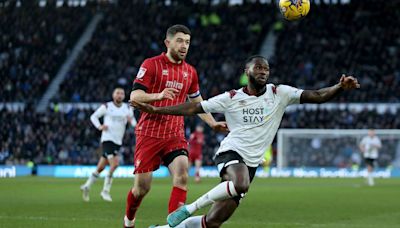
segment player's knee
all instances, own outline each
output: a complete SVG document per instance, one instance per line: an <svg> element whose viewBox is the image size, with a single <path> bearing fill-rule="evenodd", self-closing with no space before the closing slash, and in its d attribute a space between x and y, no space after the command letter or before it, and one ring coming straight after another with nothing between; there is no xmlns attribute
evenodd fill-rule
<svg viewBox="0 0 400 228"><path fill-rule="evenodd" d="M133 194L137 197L143 197L150 191L151 187L151 185L147 184L139 184L139 186L135 187L133 191Z"/></svg>
<svg viewBox="0 0 400 228"><path fill-rule="evenodd" d="M244 194L248 192L250 184L249 182L244 180L245 181L242 181L234 182L234 186L236 191L238 195Z"/></svg>
<svg viewBox="0 0 400 228"><path fill-rule="evenodd" d="M221 219L215 218L212 216L207 216L206 221L206 227L209 228L218 228L222 226L223 223L224 222L219 220Z"/></svg>
<svg viewBox="0 0 400 228"><path fill-rule="evenodd" d="M187 172L183 172L179 174L174 176L173 180L174 184L175 185L182 186L186 186L188 181L188 174Z"/></svg>
<svg viewBox="0 0 400 228"><path fill-rule="evenodd" d="M113 171L115 171L119 166L119 164L114 164L109 168Z"/></svg>

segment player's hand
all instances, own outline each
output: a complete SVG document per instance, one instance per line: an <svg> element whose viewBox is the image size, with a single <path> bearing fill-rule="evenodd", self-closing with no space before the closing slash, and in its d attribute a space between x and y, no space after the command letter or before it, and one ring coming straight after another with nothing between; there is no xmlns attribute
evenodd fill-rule
<svg viewBox="0 0 400 228"><path fill-rule="evenodd" d="M162 92L158 94L157 98L158 100L162 100L166 99L173 100L179 92L180 91L174 88L165 88Z"/></svg>
<svg viewBox="0 0 400 228"><path fill-rule="evenodd" d="M103 126L102 124L99 128L100 131L106 131L108 128L108 126L103 124Z"/></svg>
<svg viewBox="0 0 400 228"><path fill-rule="evenodd" d="M229 130L226 122L215 122L211 127L214 131L219 132L229 132Z"/></svg>
<svg viewBox="0 0 400 228"><path fill-rule="evenodd" d="M144 112L150 113L152 114L156 113L156 107L153 106L146 103L138 102L136 102L132 100L130 100L130 105Z"/></svg>
<svg viewBox="0 0 400 228"><path fill-rule="evenodd" d="M357 89L360 88L360 84L359 84L357 79L352 76L347 76L344 74L342 74L342 75L339 82L340 86L345 90Z"/></svg>

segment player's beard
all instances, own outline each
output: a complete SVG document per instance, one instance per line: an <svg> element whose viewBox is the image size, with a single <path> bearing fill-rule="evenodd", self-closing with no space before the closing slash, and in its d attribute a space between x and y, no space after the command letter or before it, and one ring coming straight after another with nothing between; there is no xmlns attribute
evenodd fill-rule
<svg viewBox="0 0 400 228"><path fill-rule="evenodd" d="M254 75L250 74L249 75L249 82L254 88L255 89L258 91L260 91L264 89L267 83L267 79L265 82L265 83L258 82Z"/></svg>
<svg viewBox="0 0 400 228"><path fill-rule="evenodd" d="M187 52L183 57L179 54L179 50L175 51L176 50L171 50L171 57L177 62L182 61L186 58Z"/></svg>

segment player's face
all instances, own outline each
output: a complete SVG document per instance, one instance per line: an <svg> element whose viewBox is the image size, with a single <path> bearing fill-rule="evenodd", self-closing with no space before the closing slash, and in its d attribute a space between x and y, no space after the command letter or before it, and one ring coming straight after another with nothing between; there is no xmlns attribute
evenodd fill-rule
<svg viewBox="0 0 400 228"><path fill-rule="evenodd" d="M375 135L375 131L374 130L370 130L369 129L368 134L370 137L374 137Z"/></svg>
<svg viewBox="0 0 400 228"><path fill-rule="evenodd" d="M122 103L125 98L125 94L124 90L120 89L115 89L113 93L113 98L114 102L118 103Z"/></svg>
<svg viewBox="0 0 400 228"><path fill-rule="evenodd" d="M182 33L183 32L179 32L174 35L175 36L168 37L165 41L168 51L173 59L176 61L180 61L185 59L187 55L189 49L190 43L190 35Z"/></svg>
<svg viewBox="0 0 400 228"><path fill-rule="evenodd" d="M197 126L196 129L197 132L203 132L204 130L203 126Z"/></svg>
<svg viewBox="0 0 400 228"><path fill-rule="evenodd" d="M259 87L264 87L267 83L268 78L270 73L269 69L269 65L267 61L266 60L261 58L256 58L258 59L255 59L250 63L246 69L246 74L247 74L249 78L249 82L253 84L254 86Z"/></svg>

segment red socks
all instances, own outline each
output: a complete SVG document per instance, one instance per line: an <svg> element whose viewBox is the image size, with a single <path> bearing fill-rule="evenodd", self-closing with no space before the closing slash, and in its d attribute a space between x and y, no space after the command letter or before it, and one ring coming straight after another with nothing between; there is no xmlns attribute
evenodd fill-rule
<svg viewBox="0 0 400 228"><path fill-rule="evenodd" d="M133 220L135 217L136 212L140 205L142 200L142 198L136 198L133 194L131 190L128 193L127 197L126 208L126 215L129 220Z"/></svg>
<svg viewBox="0 0 400 228"><path fill-rule="evenodd" d="M180 188L174 186L171 192L170 198L169 202L168 213L170 213L174 211L181 206L185 204L186 199L187 191Z"/></svg>

